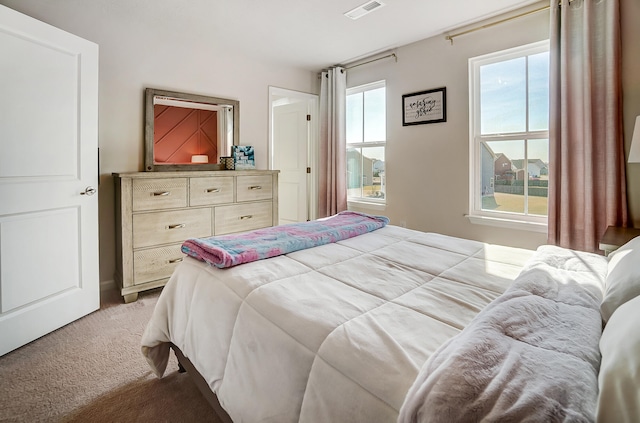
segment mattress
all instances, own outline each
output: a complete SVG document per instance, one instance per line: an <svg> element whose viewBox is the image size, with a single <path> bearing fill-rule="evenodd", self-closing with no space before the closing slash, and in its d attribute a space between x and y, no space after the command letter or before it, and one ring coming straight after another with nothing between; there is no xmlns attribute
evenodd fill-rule
<svg viewBox="0 0 640 423"><path fill-rule="evenodd" d="M425 233L389 225L381 229L342 241L223 269L213 267L192 258L185 258L164 288L142 339L142 351L156 375L161 377L166 369L170 343L175 344L196 367L231 418L239 422L318 422L339 421L362 422L395 422L406 395L424 363L441 345L461 331L476 315L510 286L534 252L430 233Z"/></svg>

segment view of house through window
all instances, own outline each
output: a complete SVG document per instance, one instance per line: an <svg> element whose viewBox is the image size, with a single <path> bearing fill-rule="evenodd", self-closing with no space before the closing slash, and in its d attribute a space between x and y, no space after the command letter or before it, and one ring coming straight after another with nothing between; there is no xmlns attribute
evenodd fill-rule
<svg viewBox="0 0 640 423"><path fill-rule="evenodd" d="M374 83L347 89L346 108L346 134L347 150L346 154L347 172L347 195L349 201L368 201L384 203L386 194L385 167L386 121L386 98L385 81Z"/></svg>
<svg viewBox="0 0 640 423"><path fill-rule="evenodd" d="M473 154L471 174L472 181L471 214L506 217L516 220L546 222L548 210L549 154L549 53L548 42L542 42L476 58L470 59L470 75L472 100L470 113L472 129L471 145Z"/></svg>

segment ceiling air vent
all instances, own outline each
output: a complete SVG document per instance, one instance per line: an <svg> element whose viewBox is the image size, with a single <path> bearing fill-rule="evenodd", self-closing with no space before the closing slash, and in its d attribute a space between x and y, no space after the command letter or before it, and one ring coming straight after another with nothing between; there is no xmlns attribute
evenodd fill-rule
<svg viewBox="0 0 640 423"><path fill-rule="evenodd" d="M382 2L377 0L372 0L359 6L343 14L349 18L355 20L375 10L376 10L385 5L386 4Z"/></svg>

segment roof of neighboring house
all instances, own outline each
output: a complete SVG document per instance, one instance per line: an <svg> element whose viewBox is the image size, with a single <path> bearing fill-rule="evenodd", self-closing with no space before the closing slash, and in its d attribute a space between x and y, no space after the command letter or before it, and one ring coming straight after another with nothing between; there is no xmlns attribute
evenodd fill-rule
<svg viewBox="0 0 640 423"><path fill-rule="evenodd" d="M541 159L529 159L528 162L530 164L534 164L542 168L547 166L546 162L545 164ZM524 159L514 159L516 160L512 160L512 164L514 165L516 169L523 169L524 167Z"/></svg>
<svg viewBox="0 0 640 423"><path fill-rule="evenodd" d="M496 155L496 154L487 143L481 143L481 145L484 149L490 153L490 154L494 159L495 161Z"/></svg>

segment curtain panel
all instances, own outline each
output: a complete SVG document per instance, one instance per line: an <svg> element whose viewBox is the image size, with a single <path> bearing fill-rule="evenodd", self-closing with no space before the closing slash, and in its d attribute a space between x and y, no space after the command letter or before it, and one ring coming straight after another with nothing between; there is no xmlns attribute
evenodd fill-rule
<svg viewBox="0 0 640 423"><path fill-rule="evenodd" d="M334 67L321 73L320 114L320 148L319 167L318 218L327 217L347 209L346 168L346 69L339 67Z"/></svg>
<svg viewBox="0 0 640 423"><path fill-rule="evenodd" d="M598 253L599 239L609 225L626 226L628 221L622 120L621 49L619 0L560 0L551 0L550 67L550 168L548 232L548 242L563 247Z"/></svg>

